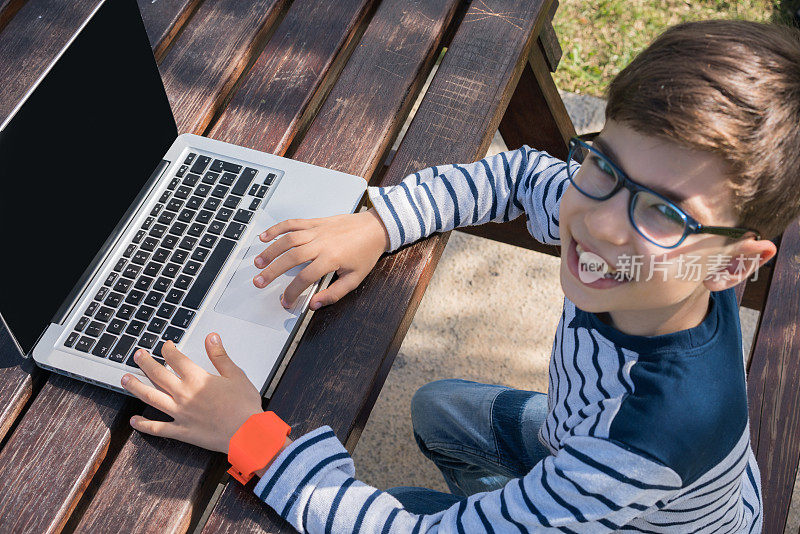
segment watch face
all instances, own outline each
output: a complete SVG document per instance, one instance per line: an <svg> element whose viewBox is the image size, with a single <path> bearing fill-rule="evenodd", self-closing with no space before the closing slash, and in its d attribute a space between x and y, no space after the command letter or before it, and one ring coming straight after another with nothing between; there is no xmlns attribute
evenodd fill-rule
<svg viewBox="0 0 800 534"><path fill-rule="evenodd" d="M240 427L232 437L229 444L228 460L232 465L228 472L237 480L243 484L247 484L257 470L264 468L276 457L282 448L291 429L288 425L273 412L262 412L253 415Z"/></svg>

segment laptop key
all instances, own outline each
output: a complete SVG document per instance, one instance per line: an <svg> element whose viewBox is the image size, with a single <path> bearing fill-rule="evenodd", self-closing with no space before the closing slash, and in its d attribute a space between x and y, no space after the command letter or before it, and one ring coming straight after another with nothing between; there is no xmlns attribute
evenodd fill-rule
<svg viewBox="0 0 800 534"><path fill-rule="evenodd" d="M167 227L161 224L155 224L151 230L150 229L149 235L157 238L161 238L164 234L166 231Z"/></svg>
<svg viewBox="0 0 800 534"><path fill-rule="evenodd" d="M141 249L146 251L151 252L158 246L159 240L155 238L151 237L147 237L141 245Z"/></svg>
<svg viewBox="0 0 800 534"><path fill-rule="evenodd" d="M184 331L177 328L173 326L168 326L164 332L162 339L169 341L170 339L175 344L179 343L184 333Z"/></svg>
<svg viewBox="0 0 800 534"><path fill-rule="evenodd" d="M202 224L197 223L193 223L187 231L187 235L188 234L192 236L199 237L202 233L206 227Z"/></svg>
<svg viewBox="0 0 800 534"><path fill-rule="evenodd" d="M152 225L155 218L153 217L147 217L141 228L142 230L146 230L150 229L151 225Z"/></svg>
<svg viewBox="0 0 800 534"><path fill-rule="evenodd" d="M250 211L243 209L239 209L236 213L234 217L235 221L247 224L251 220L254 213Z"/></svg>
<svg viewBox="0 0 800 534"><path fill-rule="evenodd" d="M114 313L114 309L104 306L102 306L95 315L95 319L100 320L98 321L106 322L113 317Z"/></svg>
<svg viewBox="0 0 800 534"><path fill-rule="evenodd" d="M158 248L153 256L153 261L161 263L165 263L169 257L170 253L170 250L163 248Z"/></svg>
<svg viewBox="0 0 800 534"><path fill-rule="evenodd" d="M156 307L160 303L162 298L163 298L164 294L157 291L150 291L147 295L144 300L144 304L150 306Z"/></svg>
<svg viewBox="0 0 800 534"><path fill-rule="evenodd" d="M92 351L92 354L101 357L105 358L109 353L112 347L115 343L117 341L117 337L107 333L102 335L96 345Z"/></svg>
<svg viewBox="0 0 800 534"><path fill-rule="evenodd" d="M145 268L143 272L145 276L153 277L157 276L161 267L161 266L158 262L150 261Z"/></svg>
<svg viewBox="0 0 800 534"><path fill-rule="evenodd" d="M241 197L234 195L229 195L225 201L223 205L227 208L232 209L236 209L241 201Z"/></svg>
<svg viewBox="0 0 800 534"><path fill-rule="evenodd" d="M135 279L138 275L141 270L141 266L131 264L126 267L122 273L123 277L131 279Z"/></svg>
<svg viewBox="0 0 800 534"><path fill-rule="evenodd" d="M132 258L132 262L139 265L144 265L149 258L150 254L145 251L137 251Z"/></svg>
<svg viewBox="0 0 800 534"><path fill-rule="evenodd" d="M82 336L78 341L75 347L79 351L88 353L94 344L95 340L91 338L86 336Z"/></svg>
<svg viewBox="0 0 800 534"><path fill-rule="evenodd" d="M136 341L136 338L129 335L123 335L119 340L112 350L109 356L109 360L121 363L124 361Z"/></svg>
<svg viewBox="0 0 800 534"><path fill-rule="evenodd" d="M132 305L138 305L144 297L144 293L140 291L136 290L132 290L126 297L125 302Z"/></svg>
<svg viewBox="0 0 800 534"><path fill-rule="evenodd" d="M144 322L134 320L131 321L126 330L126 333L138 337L143 331L146 325Z"/></svg>
<svg viewBox="0 0 800 534"><path fill-rule="evenodd" d="M153 208L150 213L151 216L156 216L160 213L164 206L163 204L156 204Z"/></svg>
<svg viewBox="0 0 800 534"><path fill-rule="evenodd" d="M185 231L188 225L184 223L178 222L174 222L169 231L170 233L178 236L182 235Z"/></svg>
<svg viewBox="0 0 800 534"><path fill-rule="evenodd" d="M167 189L171 191L175 189L178 185L180 183L180 179L176 177L172 179L168 185Z"/></svg>
<svg viewBox="0 0 800 534"><path fill-rule="evenodd" d="M121 303L124 297L122 294L112 291L105 300L105 305L113 308L117 308Z"/></svg>
<svg viewBox="0 0 800 534"><path fill-rule="evenodd" d="M181 186L175 191L174 196L180 199L184 199L188 198L192 191L191 187L187 186Z"/></svg>
<svg viewBox="0 0 800 534"><path fill-rule="evenodd" d="M133 239L133 243L139 244L147 233L143 230L138 230Z"/></svg>
<svg viewBox="0 0 800 534"><path fill-rule="evenodd" d="M89 317L85 316L82 316L78 321L75 327L75 330L79 332L83 331L83 330L89 321Z"/></svg>
<svg viewBox="0 0 800 534"><path fill-rule="evenodd" d="M171 282L169 278L161 276L156 282L153 287L154 290L164 293L167 291Z"/></svg>
<svg viewBox="0 0 800 534"><path fill-rule="evenodd" d="M121 272L123 268L127 262L127 260L123 258L121 258L116 264L113 270L116 272Z"/></svg>
<svg viewBox="0 0 800 534"><path fill-rule="evenodd" d="M218 274L227 260L229 255L236 246L236 242L228 239L221 239L206 262L184 299L183 306L190 309L197 310L200 306Z"/></svg>
<svg viewBox="0 0 800 534"><path fill-rule="evenodd" d="M199 244L203 247L212 248L216 242L219 236L207 233L201 239Z"/></svg>
<svg viewBox="0 0 800 534"><path fill-rule="evenodd" d="M120 278L114 286L114 291L124 294L128 291L133 282L131 279L125 278Z"/></svg>
<svg viewBox="0 0 800 534"><path fill-rule="evenodd" d="M276 177L277 176L273 173L268 173L263 182L267 186L271 185Z"/></svg>
<svg viewBox="0 0 800 534"><path fill-rule="evenodd" d="M146 333L142 335L139 341L139 345L144 348L149 350L153 347L158 340L157 336L151 333Z"/></svg>
<svg viewBox="0 0 800 534"><path fill-rule="evenodd" d="M183 272L191 276L196 275L200 268L201 264L195 261L189 261L184 268Z"/></svg>
<svg viewBox="0 0 800 534"><path fill-rule="evenodd" d="M199 247L192 253L191 259L200 262L204 261L210 252L210 250L206 248Z"/></svg>
<svg viewBox="0 0 800 534"><path fill-rule="evenodd" d="M214 215L212 211L205 210L201 210L198 214L196 220L198 223L205 224L209 222L213 216Z"/></svg>
<svg viewBox="0 0 800 534"><path fill-rule="evenodd" d="M187 208L183 209L178 217L178 221L182 223L190 223L196 213L196 212Z"/></svg>
<svg viewBox="0 0 800 534"><path fill-rule="evenodd" d="M224 222L216 220L210 224L208 228L208 232L214 234L220 234L224 228Z"/></svg>
<svg viewBox="0 0 800 534"><path fill-rule="evenodd" d="M194 311L184 308L180 308L175 314L171 322L172 325L177 326L181 328L187 328L190 324L195 315Z"/></svg>
<svg viewBox="0 0 800 534"><path fill-rule="evenodd" d="M179 264L183 264L187 258L189 254L186 250L179 249L175 250L170 259L170 261Z"/></svg>
<svg viewBox="0 0 800 534"><path fill-rule="evenodd" d="M104 328L104 324L96 321L92 321L85 330L85 334L92 337L98 337L103 332Z"/></svg>
<svg viewBox="0 0 800 534"><path fill-rule="evenodd" d="M209 197L206 201L204 205L204 209L212 211L216 211L219 206L221 202L220 198L214 197Z"/></svg>
<svg viewBox="0 0 800 534"><path fill-rule="evenodd" d="M248 193L248 195L254 196L257 194L259 187L259 185L257 184L253 184L250 189Z"/></svg>
<svg viewBox="0 0 800 534"><path fill-rule="evenodd" d="M166 277L173 278L177 275L180 270L180 265L172 263L168 263L164 268L162 274Z"/></svg>
<svg viewBox="0 0 800 534"><path fill-rule="evenodd" d="M79 336L79 332L72 332L67 338L65 341L64 346L71 348Z"/></svg>
<svg viewBox="0 0 800 534"><path fill-rule="evenodd" d="M197 210L201 207L203 202L203 199L204 198L192 195L186 202L186 207L193 210Z"/></svg>
<svg viewBox="0 0 800 534"><path fill-rule="evenodd" d="M188 166L186 165L182 165L176 173L176 177L183 177L187 170L188 170Z"/></svg>
<svg viewBox="0 0 800 534"><path fill-rule="evenodd" d="M174 212L170 211L164 211L158 219L159 224L167 225L171 224L173 220L174 220L176 215Z"/></svg>
<svg viewBox="0 0 800 534"><path fill-rule="evenodd" d="M153 280L153 278L146 276L139 277L134 285L135 288L141 291L148 291L149 287Z"/></svg>
<svg viewBox="0 0 800 534"><path fill-rule="evenodd" d="M226 208L221 208L217 213L215 218L219 220L227 222L233 214L233 210Z"/></svg>
<svg viewBox="0 0 800 534"><path fill-rule="evenodd" d="M175 311L176 306L168 303L163 303L159 309L156 314L157 316L165 319L169 319Z"/></svg>
<svg viewBox="0 0 800 534"><path fill-rule="evenodd" d="M214 184L219 177L221 175L217 172L213 172L209 171L205 175L202 180L204 184L205 183L210 185Z"/></svg>
<svg viewBox="0 0 800 534"><path fill-rule="evenodd" d="M237 181L231 192L236 195L243 196L252 182L255 175L245 172Z"/></svg>
<svg viewBox="0 0 800 534"><path fill-rule="evenodd" d="M166 207L167 210L174 212L179 212L182 207L184 203L184 202L178 199L173 198L169 202Z"/></svg>
<svg viewBox="0 0 800 534"><path fill-rule="evenodd" d="M189 153L187 157L184 162L184 165L188 165L192 164L197 155L198 154L193 153Z"/></svg>
<svg viewBox="0 0 800 534"><path fill-rule="evenodd" d="M132 317L133 313L136 309L135 307L128 304L124 304L117 310L116 316L123 320L127 321Z"/></svg>
<svg viewBox="0 0 800 534"><path fill-rule="evenodd" d="M185 293L185 292L178 289L173 289L165 296L165 302L175 304L179 304Z"/></svg>
<svg viewBox="0 0 800 534"><path fill-rule="evenodd" d="M263 198L266 194L268 190L268 187L264 186L260 186L255 196L259 198Z"/></svg>
<svg viewBox="0 0 800 534"><path fill-rule="evenodd" d="M108 288L104 286L100 288L95 296L95 300L102 301L108 292Z"/></svg>
<svg viewBox="0 0 800 534"><path fill-rule="evenodd" d="M204 197L207 197L210 191L211 191L211 187L209 185L205 184L200 184L195 188L194 193L196 195Z"/></svg>
<svg viewBox="0 0 800 534"><path fill-rule="evenodd" d="M153 349L151 353L154 356L163 356L161 350L162 349L165 342L163 341L158 341Z"/></svg>
<svg viewBox="0 0 800 534"><path fill-rule="evenodd" d="M223 171L231 172L237 174L241 172L242 166L221 160L218 159L213 162L211 169L218 172Z"/></svg>
<svg viewBox="0 0 800 534"><path fill-rule="evenodd" d="M192 277L182 274L176 279L174 286L179 289L187 289L192 281Z"/></svg>
<svg viewBox="0 0 800 534"><path fill-rule="evenodd" d="M178 237L170 234L163 238L161 242L161 246L168 249L173 249L177 245L178 241Z"/></svg>
<svg viewBox="0 0 800 534"><path fill-rule="evenodd" d="M169 191L165 191L161 196L159 200L159 202L164 203L168 200L171 195Z"/></svg>
<svg viewBox="0 0 800 534"><path fill-rule="evenodd" d="M228 226L224 234L225 237L238 240L244 232L247 225L235 222L231 222Z"/></svg>
<svg viewBox="0 0 800 534"><path fill-rule="evenodd" d="M108 276L104 283L105 286L110 286L115 282L119 275L117 273L113 272L108 275Z"/></svg>
<svg viewBox="0 0 800 534"><path fill-rule="evenodd" d="M189 236L185 236L181 241L178 246L183 249L188 250L193 249L197 242L197 238Z"/></svg>
<svg viewBox="0 0 800 534"><path fill-rule="evenodd" d="M84 313L84 314L88 316L92 316L97 309L98 309L100 305L101 304L93 300L87 307Z"/></svg>
<svg viewBox="0 0 800 534"><path fill-rule="evenodd" d="M109 323L107 328L107 332L114 334L120 334L124 330L126 326L126 322L119 319L112 319Z"/></svg>
<svg viewBox="0 0 800 534"><path fill-rule="evenodd" d="M189 173L183 180L183 185L193 186L197 184L201 177L197 174Z"/></svg>
<svg viewBox="0 0 800 534"><path fill-rule="evenodd" d="M235 174L227 172L222 175L218 183L229 186L233 184L236 180L237 176Z"/></svg>
<svg viewBox="0 0 800 534"><path fill-rule="evenodd" d="M158 318L154 318L149 324L147 328L148 332L152 332L156 334L160 334L164 329L167 323L166 319Z"/></svg>
<svg viewBox="0 0 800 534"><path fill-rule="evenodd" d="M220 198L224 198L227 194L229 190L229 188L225 186L221 185L218 185L212 190L211 195L214 197Z"/></svg>
<svg viewBox="0 0 800 534"><path fill-rule="evenodd" d="M249 208L251 211L255 211L259 207L261 200L257 198L254 198L251 203L249 207Z"/></svg>
<svg viewBox="0 0 800 534"><path fill-rule="evenodd" d="M206 169L211 160L211 158L207 156L199 156L192 166L190 171L197 174L202 174Z"/></svg>
<svg viewBox="0 0 800 534"><path fill-rule="evenodd" d="M153 315L155 311L155 308L146 305L142 305L138 310L135 315L136 319L143 321L148 321Z"/></svg>

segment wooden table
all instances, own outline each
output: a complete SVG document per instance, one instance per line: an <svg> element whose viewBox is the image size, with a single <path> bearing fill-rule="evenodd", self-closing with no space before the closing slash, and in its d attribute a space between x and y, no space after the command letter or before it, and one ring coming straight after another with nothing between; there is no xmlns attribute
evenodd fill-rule
<svg viewBox="0 0 800 534"><path fill-rule="evenodd" d="M574 132L549 75L560 54L549 22L557 6L549 0L304 0L138 0L180 132L194 133L366 177L372 185L392 185L414 171L435 164L474 161L483 157L498 126L512 149L525 142L564 157L566 140ZM201 527L203 532L287 531L288 527L246 489L227 480L225 456L173 441L132 433L127 419L145 407L130 397L37 369L15 349L4 329L0 331L0 532L78 531L83 532L180 532ZM448 238L443 233L383 257L359 288L336 304L314 313L267 406L293 425L296 436L327 423L352 451ZM0 122L5 117L100 0L0 0ZM390 150L443 46L448 50L397 153ZM529 236L524 245L537 248Z"/></svg>

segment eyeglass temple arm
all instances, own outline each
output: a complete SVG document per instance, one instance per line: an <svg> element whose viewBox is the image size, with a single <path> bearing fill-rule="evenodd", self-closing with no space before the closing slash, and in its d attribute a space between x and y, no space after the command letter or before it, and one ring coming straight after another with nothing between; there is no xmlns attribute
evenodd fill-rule
<svg viewBox="0 0 800 534"><path fill-rule="evenodd" d="M698 230L699 232L726 236L734 238L738 238L743 236L748 233L753 233L757 241L762 239L758 231L741 228L737 228L714 226L701 226Z"/></svg>

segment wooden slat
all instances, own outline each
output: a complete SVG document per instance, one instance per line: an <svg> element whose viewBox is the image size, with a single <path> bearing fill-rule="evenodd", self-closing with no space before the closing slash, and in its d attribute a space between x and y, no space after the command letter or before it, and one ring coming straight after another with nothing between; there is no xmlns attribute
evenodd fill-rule
<svg viewBox="0 0 800 534"><path fill-rule="evenodd" d="M165 51L182 28L201 0L162 0L158 1L148 0L137 0L153 51L156 58L159 62Z"/></svg>
<svg viewBox="0 0 800 534"><path fill-rule="evenodd" d="M748 378L748 389L752 445L757 457L761 475L764 511L764 532L784 532L800 454L800 336L800 299L797 294L800 283L800 220L795 220L784 232L775 262L769 292L754 344Z"/></svg>
<svg viewBox="0 0 800 534"><path fill-rule="evenodd" d="M34 376L40 376L31 360L25 357L16 346L5 323L0 315L0 440L2 440L34 392Z"/></svg>
<svg viewBox="0 0 800 534"><path fill-rule="evenodd" d="M329 424L351 450L359 436L447 240L449 234L439 234L382 258L360 286L337 303L314 314L268 406L292 425L296 436L323 424ZM510 99L543 18L543 3L517 0L472 2L382 184L396 184L409 173L433 164L474 161L484 154ZM223 532L288 531L285 525L250 493L234 483L228 483L203 532ZM295 158L308 159L302 145ZM503 16L485 16L497 12Z"/></svg>
<svg viewBox="0 0 800 534"><path fill-rule="evenodd" d="M515 149L527 145L538 150L543 150L566 161L568 139L575 135L575 130L550 73L545 57L538 46L532 49L530 59L523 72L513 96L499 127L499 131L509 149ZM461 228L462 232L560 257L560 248L541 244L532 237L527 229L524 216L505 223L489 223L484 225Z"/></svg>
<svg viewBox="0 0 800 534"><path fill-rule="evenodd" d="M84 19L100 4L100 0L78 0L67 2L56 0L30 0L19 11L0 34L0 88L0 123L2 123L72 36Z"/></svg>
<svg viewBox="0 0 800 534"><path fill-rule="evenodd" d="M203 133L215 114L220 111L239 78L261 51L265 39L290 2L289 0L254 0L246 2L239 0L216 0L203 3L194 14L191 22L178 37L167 52L160 65L160 71L180 132Z"/></svg>
<svg viewBox="0 0 800 534"><path fill-rule="evenodd" d="M562 56L562 50L559 43L558 38L552 23L559 5L558 1L554 0L551 4L548 14L548 22L543 25L538 37L538 45L547 63L548 68L551 72L555 72Z"/></svg>
<svg viewBox="0 0 800 534"><path fill-rule="evenodd" d="M25 0L0 0L0 30L1 32L8 22L9 22L24 3Z"/></svg>
<svg viewBox="0 0 800 534"><path fill-rule="evenodd" d="M116 426L123 406L123 397L113 392L58 375L52 375L35 399L0 454L0 532L56 532L60 530L104 456L110 440L110 429Z"/></svg>
<svg viewBox="0 0 800 534"><path fill-rule="evenodd" d="M318 157L336 158L361 174L369 174L381 161L378 139L385 139L384 145L389 144L414 100L408 93L408 85L420 86L433 63L439 39L457 4L457 0L434 0L412 12L405 1L395 0L381 4L393 14L373 31L371 37L360 41L359 54L348 62L346 75L329 99L331 113L325 113L321 128L315 122L305 139L315 144ZM276 49L286 49L291 42L309 42L308 48L277 56L268 46L253 67L219 122L225 125L213 129L215 137L281 154L292 137L273 130L297 128L311 95L319 91L328 70L333 69L331 59L343 50L363 21L369 2L349 0L338 4L334 19L327 2L301 3L292 8L271 40L278 43ZM211 471L219 467L219 456L172 441L150 438L136 433L125 443L76 527L77 531L92 532L113 528L129 531L137 531L156 524L160 530L183 529L194 522L197 510L192 505L206 495ZM247 116L254 108L243 104L247 102L270 102L274 108L267 118ZM405 81L401 83L385 74L390 68ZM399 21L409 30L402 32L386 31L397 26ZM246 114L246 121L229 119L228 114ZM315 79L303 81L310 69L318 73ZM353 87L358 84L373 89L354 92ZM285 94L293 92L294 99L286 99ZM297 80L297 85L287 84L287 80Z"/></svg>

